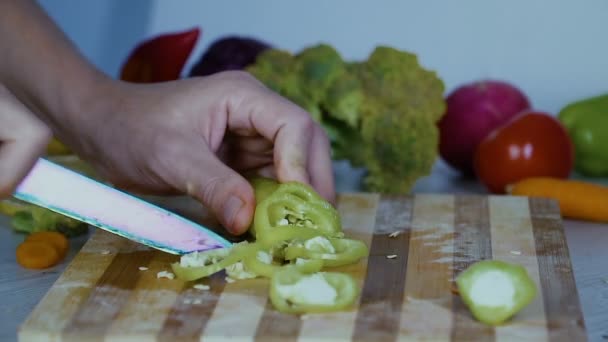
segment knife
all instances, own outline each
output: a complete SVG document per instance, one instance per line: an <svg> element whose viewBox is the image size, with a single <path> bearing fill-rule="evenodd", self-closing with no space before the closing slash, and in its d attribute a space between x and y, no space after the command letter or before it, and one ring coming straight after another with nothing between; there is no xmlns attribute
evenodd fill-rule
<svg viewBox="0 0 608 342"><path fill-rule="evenodd" d="M211 230L176 214L133 196L87 177L43 158L39 158L34 166L17 188L13 196L22 201L37 205L156 249L172 254L183 255L191 252L230 247L231 243Z"/></svg>

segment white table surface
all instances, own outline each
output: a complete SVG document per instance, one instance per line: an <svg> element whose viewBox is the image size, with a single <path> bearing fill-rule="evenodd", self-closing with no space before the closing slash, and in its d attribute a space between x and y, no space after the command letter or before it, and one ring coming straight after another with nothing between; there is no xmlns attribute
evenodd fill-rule
<svg viewBox="0 0 608 342"><path fill-rule="evenodd" d="M589 341L608 341L608 224L597 224L577 221L565 220L564 226L588 335ZM8 224L8 218L0 214L0 341L15 341L17 329L59 276L65 267L86 241L87 235L72 240L69 255L62 264L45 271L31 271L19 267L15 260L15 248L23 240L23 236L12 232ZM485 193L484 189L475 181L461 179L444 165L439 162L431 176L421 179L414 188L414 192L457 193ZM358 178L361 173L349 169L342 164L336 164L336 178L338 191L356 191L358 187Z"/></svg>

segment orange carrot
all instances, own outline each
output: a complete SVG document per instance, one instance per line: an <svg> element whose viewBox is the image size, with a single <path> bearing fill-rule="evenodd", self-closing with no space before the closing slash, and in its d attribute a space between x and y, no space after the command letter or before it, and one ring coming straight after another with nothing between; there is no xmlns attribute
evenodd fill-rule
<svg viewBox="0 0 608 342"><path fill-rule="evenodd" d="M608 222L608 187L598 184L584 181L568 179L561 179L546 177L534 177L520 180L508 188L509 194L532 197L539 197L550 198L558 201L560 208L563 217L598 222Z"/></svg>
<svg viewBox="0 0 608 342"><path fill-rule="evenodd" d="M51 243L43 241L24 241L17 247L16 254L17 261L22 267L33 269L42 269L50 267L58 263L61 258L57 250Z"/></svg>
<svg viewBox="0 0 608 342"><path fill-rule="evenodd" d="M55 247L60 257L63 258L67 253L69 247L69 243L67 238L62 234L58 232L45 231L43 232L36 232L29 235L26 239L26 241L42 241L50 243L54 247Z"/></svg>

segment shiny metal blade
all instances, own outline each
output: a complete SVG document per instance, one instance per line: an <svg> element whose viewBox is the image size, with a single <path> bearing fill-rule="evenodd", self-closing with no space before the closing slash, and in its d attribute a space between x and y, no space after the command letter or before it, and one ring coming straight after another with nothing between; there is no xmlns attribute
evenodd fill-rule
<svg viewBox="0 0 608 342"><path fill-rule="evenodd" d="M231 243L214 232L207 228L171 212L133 196L84 176L78 173L41 158L37 162L28 175L17 188L14 197L26 202L37 205L143 244L169 253L181 255L190 252L229 247Z"/></svg>

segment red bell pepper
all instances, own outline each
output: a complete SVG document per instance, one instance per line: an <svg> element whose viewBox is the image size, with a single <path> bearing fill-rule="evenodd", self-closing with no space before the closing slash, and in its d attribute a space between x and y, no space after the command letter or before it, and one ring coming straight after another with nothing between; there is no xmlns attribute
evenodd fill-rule
<svg viewBox="0 0 608 342"><path fill-rule="evenodd" d="M170 81L179 79L183 68L191 53L200 35L200 28L194 28L186 31L163 34L149 39L142 42L133 50L123 65L120 74L120 79L125 81L137 83L148 83Z"/></svg>

